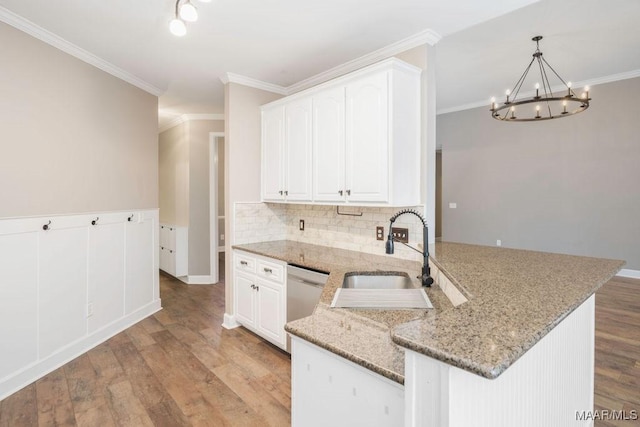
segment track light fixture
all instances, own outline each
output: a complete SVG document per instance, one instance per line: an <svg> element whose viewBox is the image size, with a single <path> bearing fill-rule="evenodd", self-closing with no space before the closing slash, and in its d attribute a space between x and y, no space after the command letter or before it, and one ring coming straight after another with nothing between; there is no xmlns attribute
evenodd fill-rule
<svg viewBox="0 0 640 427"><path fill-rule="evenodd" d="M198 12L196 7L192 4L191 0L177 0L175 6L175 17L169 22L169 28L172 34L179 37L186 35L187 31L185 22L195 22L198 18ZM212 0L199 0L203 3L210 3Z"/></svg>

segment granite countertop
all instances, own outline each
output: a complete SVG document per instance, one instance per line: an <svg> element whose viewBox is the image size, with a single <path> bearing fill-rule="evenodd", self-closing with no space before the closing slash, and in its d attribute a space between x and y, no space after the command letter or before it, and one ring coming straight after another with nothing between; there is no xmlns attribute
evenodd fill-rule
<svg viewBox="0 0 640 427"><path fill-rule="evenodd" d="M430 310L373 310L328 308L347 271L404 270L414 278L420 271L421 263L380 255L376 255L290 241L275 241L233 246L235 248L281 260L288 263L330 272L329 278L313 315L287 324L285 328L288 332L335 353L399 383L404 383L404 347L488 378L497 377L616 273L625 264L621 261L444 242L430 245L430 256L433 263L469 300L455 308L437 285L426 291L435 308Z"/></svg>

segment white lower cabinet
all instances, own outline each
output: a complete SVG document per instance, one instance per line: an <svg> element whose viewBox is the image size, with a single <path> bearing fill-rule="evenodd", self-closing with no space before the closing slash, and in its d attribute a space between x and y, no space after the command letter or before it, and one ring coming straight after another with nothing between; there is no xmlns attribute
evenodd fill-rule
<svg viewBox="0 0 640 427"><path fill-rule="evenodd" d="M284 328L286 321L286 277L284 273L286 269L286 263L236 250L234 254L234 310L237 322L281 348L286 348L286 335Z"/></svg>
<svg viewBox="0 0 640 427"><path fill-rule="evenodd" d="M159 268L169 274L175 277L179 277L188 275L188 228L169 224L160 224L160 229L159 234L160 238L159 257Z"/></svg>
<svg viewBox="0 0 640 427"><path fill-rule="evenodd" d="M404 390L403 386L297 337L292 336L292 427L356 426L379 427L397 427L404 425Z"/></svg>

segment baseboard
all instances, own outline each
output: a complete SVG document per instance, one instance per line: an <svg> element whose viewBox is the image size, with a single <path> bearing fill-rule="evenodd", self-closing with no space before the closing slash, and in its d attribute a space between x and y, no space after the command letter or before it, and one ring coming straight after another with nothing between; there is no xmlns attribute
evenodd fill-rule
<svg viewBox="0 0 640 427"><path fill-rule="evenodd" d="M224 320L222 326L226 329L233 329L238 327L242 325L240 324L236 321L235 316L225 313L224 316Z"/></svg>
<svg viewBox="0 0 640 427"><path fill-rule="evenodd" d="M623 269L618 272L617 276L629 278L640 279L640 271L638 270L627 269Z"/></svg>
<svg viewBox="0 0 640 427"><path fill-rule="evenodd" d="M86 352L147 317L161 310L161 301L158 299L130 314L97 331L74 342L64 347L48 357L22 369L11 376L0 380L0 401Z"/></svg>
<svg viewBox="0 0 640 427"><path fill-rule="evenodd" d="M217 283L217 282L213 280L212 276L208 275L191 275L187 276L176 277L185 284L194 285L209 285Z"/></svg>

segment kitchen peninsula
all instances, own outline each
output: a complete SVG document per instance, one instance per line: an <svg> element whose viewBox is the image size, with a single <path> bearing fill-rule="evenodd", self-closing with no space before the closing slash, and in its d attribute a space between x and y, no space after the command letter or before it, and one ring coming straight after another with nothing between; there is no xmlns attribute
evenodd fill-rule
<svg viewBox="0 0 640 427"><path fill-rule="evenodd" d="M292 425L317 425L336 421L338 417L363 417L374 425L425 425L448 426L479 425L587 425L576 419L576 412L593 409L594 292L621 268L621 261L451 243L437 243L429 248L436 282L451 282L467 301L452 303L438 285L426 291L434 306L434 310L370 310L329 308L332 298L347 272L369 270L404 270L414 277L420 272L420 263L394 258L286 241L241 245L235 248L283 261L331 272L314 315L286 324L286 330L293 336L292 367ZM324 373L324 382L317 378L307 385L309 373L321 368L313 359L315 352L323 359L322 367L336 359L336 375ZM364 377L361 387L339 383L345 365L358 372L349 381ZM378 377L383 391L367 396L367 390L374 390L366 375ZM391 396L381 404L375 404L377 396Z"/></svg>

